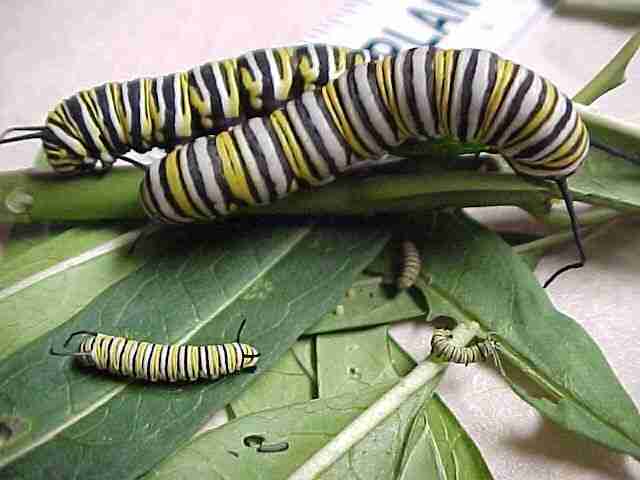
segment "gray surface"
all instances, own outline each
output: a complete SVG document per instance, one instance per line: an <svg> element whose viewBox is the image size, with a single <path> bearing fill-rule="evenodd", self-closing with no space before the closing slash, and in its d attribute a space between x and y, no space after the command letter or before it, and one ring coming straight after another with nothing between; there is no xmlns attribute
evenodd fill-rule
<svg viewBox="0 0 640 480"><path fill-rule="evenodd" d="M123 80L141 75L154 75L182 69L216 58L237 54L248 49L298 41L320 16L336 12L343 1L306 2L289 0L276 2L130 2L119 0L89 4L78 1L54 2L41 1L22 2L5 0L0 3L0 84L0 128L18 124L40 124L49 108L66 95L108 80ZM512 394L497 375L483 367L451 368L442 388L446 400L478 443L496 478L541 479L617 479L640 478L640 466L627 457L613 454L554 427ZM639 305L637 278L640 270L640 221L616 224L588 241L589 266L560 278L549 291L557 306L578 320L601 345L624 385L637 402L640 398ZM500 52L551 78L568 93L575 92L610 57L637 26L637 19L626 17L592 19L583 11L578 18L558 14L542 20L518 40ZM633 62L629 83L597 103L605 112L640 121L637 110L640 85L640 64ZM37 148L37 143L0 147L0 167L8 169L30 165ZM575 257L573 248L569 248L545 259L539 269L540 279ZM411 326L398 333L409 338ZM428 339L423 335L423 350Z"/></svg>

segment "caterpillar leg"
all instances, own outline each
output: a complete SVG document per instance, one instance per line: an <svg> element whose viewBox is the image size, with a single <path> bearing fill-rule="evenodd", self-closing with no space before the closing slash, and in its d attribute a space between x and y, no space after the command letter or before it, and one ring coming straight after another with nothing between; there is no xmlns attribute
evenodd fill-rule
<svg viewBox="0 0 640 480"><path fill-rule="evenodd" d="M543 285L543 288L547 288L559 275L569 270L583 267L586 262L586 258L576 214L574 209L572 197L565 176L565 178L555 180L564 200L569 216L574 239L579 256L578 262L566 265L555 272L547 279Z"/></svg>

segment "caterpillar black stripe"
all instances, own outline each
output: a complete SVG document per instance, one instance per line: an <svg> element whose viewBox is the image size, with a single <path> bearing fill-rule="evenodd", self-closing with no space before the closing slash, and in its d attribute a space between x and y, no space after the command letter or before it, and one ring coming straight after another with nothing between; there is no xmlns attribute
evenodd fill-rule
<svg viewBox="0 0 640 480"><path fill-rule="evenodd" d="M44 126L11 128L0 136L0 144L30 139L41 139L49 163L58 173L73 174L95 169L98 163L104 168L108 168L121 156L131 150L143 153L155 147L169 149L194 137L219 132L248 118L270 112L283 105L286 101L333 79L355 64L368 62L371 58L370 52L326 45L303 45L252 51L239 57L205 64L186 71L153 78L142 78L122 83L112 82L80 92L62 101L49 112ZM28 132L23 135L3 139L9 132Z"/></svg>
<svg viewBox="0 0 640 480"><path fill-rule="evenodd" d="M60 353L51 349L50 353L54 355L77 357L81 364L118 375L156 382L184 382L205 379L213 380L244 370L251 371L256 367L260 354L254 346L240 342L240 333L244 325L243 321L236 342L213 345L171 345L143 342L122 337L107 335L101 333L81 331L73 333L65 343L65 348L75 335L84 335L81 341L77 352L67 353Z"/></svg>
<svg viewBox="0 0 640 480"><path fill-rule="evenodd" d="M484 144L487 149L501 154L519 175L554 180L558 184L570 214L580 258L579 262L565 267L551 277L546 285L564 270L583 266L585 259L566 178L580 168L589 148L589 133L571 101L550 82L528 69L488 51L474 49L452 50L425 47L405 51L350 68L339 78L312 92L307 92L288 101L283 107L266 116L253 118L215 136L201 137L178 147L148 168L140 190L142 206L152 219L170 223L185 223L211 220L246 206L271 203L299 189L322 185L367 159L380 159L392 148L409 139L434 139L447 137L457 141Z"/></svg>
<svg viewBox="0 0 640 480"><path fill-rule="evenodd" d="M443 329L436 329L433 334L431 340L431 353L446 360L446 361L456 363L467 365L470 363L474 363L485 360L490 357L493 358L497 365L501 365L497 355L497 348L494 339L487 339L477 342L472 345L463 347L456 345L453 341L453 336L451 330Z"/></svg>

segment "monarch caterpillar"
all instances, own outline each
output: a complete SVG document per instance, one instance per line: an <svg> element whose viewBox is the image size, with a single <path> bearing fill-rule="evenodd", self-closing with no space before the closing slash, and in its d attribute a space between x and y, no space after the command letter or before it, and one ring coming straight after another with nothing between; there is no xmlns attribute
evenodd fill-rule
<svg viewBox="0 0 640 480"><path fill-rule="evenodd" d="M452 343L453 335L451 330L445 329L436 329L432 335L431 342L432 354L442 358L449 362L464 364L474 363L485 360L490 357L493 358L495 364L502 370L501 364L497 352L497 343L491 338L480 341L470 346L462 347Z"/></svg>
<svg viewBox="0 0 640 480"><path fill-rule="evenodd" d="M260 354L256 348L251 345L240 342L240 334L245 324L243 320L235 342L215 345L171 345L142 342L122 337L107 335L100 333L84 331L73 332L63 344L67 347L72 338L78 335L85 335L80 344L77 352L56 352L53 347L49 350L51 355L77 357L82 365L92 367L118 375L151 381L176 382L195 381L199 379L208 379L212 380L244 370L255 370Z"/></svg>
<svg viewBox="0 0 640 480"><path fill-rule="evenodd" d="M396 280L396 285L399 290L405 290L414 285L422 267L422 262L420 254L414 242L410 240L403 240L401 243L401 268Z"/></svg>
<svg viewBox="0 0 640 480"><path fill-rule="evenodd" d="M49 164L59 173L74 174L95 169L98 161L105 170L129 150L145 153L155 147L169 149L194 137L219 132L247 118L273 111L289 99L334 79L352 65L369 61L372 55L366 50L356 50L326 45L303 45L252 51L239 57L204 64L187 71L154 78L143 78L121 83L113 82L82 91L62 101L49 112L44 126L16 127L6 130L0 137L0 144L32 139L41 139ZM4 138L12 132L29 132L24 135Z"/></svg>
<svg viewBox="0 0 640 480"><path fill-rule="evenodd" d="M149 218L168 223L185 223L215 219L245 206L271 203L299 189L322 185L367 159L380 159L392 148L409 139L433 139L447 137L463 142L475 142L501 154L519 175L556 181L566 204L580 257L579 261L561 268L546 281L545 288L563 271L582 266L586 260L566 179L583 163L589 147L589 133L571 101L550 82L530 70L487 51L472 49L459 50L425 47L408 50L353 67L321 88L291 99L283 107L266 116L249 119L215 136L201 137L178 147L148 167L140 188L141 202Z"/></svg>

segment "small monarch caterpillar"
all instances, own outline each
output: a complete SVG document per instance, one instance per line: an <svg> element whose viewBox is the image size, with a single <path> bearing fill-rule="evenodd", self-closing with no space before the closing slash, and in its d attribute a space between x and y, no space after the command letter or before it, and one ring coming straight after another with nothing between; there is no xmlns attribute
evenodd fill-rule
<svg viewBox="0 0 640 480"><path fill-rule="evenodd" d="M62 101L50 111L43 126L13 127L0 134L0 144L32 139L41 139L49 164L60 174L74 174L95 169L98 161L105 170L131 149L143 153L155 147L169 149L192 138L221 131L247 118L271 112L289 99L330 81L355 64L368 62L371 58L369 51L317 44L257 50L238 57L205 64L186 71L153 78L141 78L125 82L113 82L82 91ZM14 132L29 132L20 136L3 138Z"/></svg>
<svg viewBox="0 0 640 480"><path fill-rule="evenodd" d="M151 381L176 382L195 381L199 379L215 380L221 377L245 370L255 370L260 354L256 348L251 345L240 342L240 334L245 324L243 320L235 342L215 345L172 345L143 342L121 337L86 331L73 332L63 344L67 347L72 338L78 335L85 335L80 344L77 352L57 352L51 347L50 354L60 356L72 356L77 358L83 366L93 367L117 375Z"/></svg>
<svg viewBox="0 0 640 480"><path fill-rule="evenodd" d="M269 204L299 189L323 185L368 159L379 160L392 148L409 139L451 138L457 141L483 144L490 150L501 154L519 175L555 181L567 206L580 261L561 268L546 281L545 288L563 271L583 266L586 260L566 179L580 167L589 149L589 134L572 102L550 82L528 69L488 51L473 49L456 50L422 46L351 67L343 75L320 88L289 100L283 107L266 116L249 119L215 136L201 137L178 147L148 167L140 188L141 203L150 219L168 223L184 223L213 220L246 206Z"/></svg>
<svg viewBox="0 0 640 480"><path fill-rule="evenodd" d="M400 290L405 290L414 285L420 273L422 266L422 259L417 247L413 241L406 239L401 242L401 267L398 275L396 279L396 287Z"/></svg>
<svg viewBox="0 0 640 480"><path fill-rule="evenodd" d="M486 360L487 358L491 357L498 368L504 374L498 352L497 342L491 337L477 342L469 346L462 347L456 344L452 341L453 335L451 330L439 328L435 330L432 336L431 341L432 354L442 358L449 362L457 363L466 365Z"/></svg>

